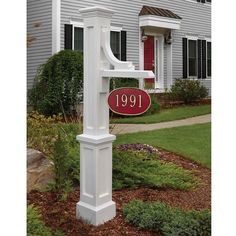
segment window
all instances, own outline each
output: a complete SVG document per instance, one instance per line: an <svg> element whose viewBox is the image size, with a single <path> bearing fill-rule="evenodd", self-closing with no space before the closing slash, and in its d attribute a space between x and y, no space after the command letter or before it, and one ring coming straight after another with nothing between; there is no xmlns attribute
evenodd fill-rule
<svg viewBox="0 0 236 236"><path fill-rule="evenodd" d="M120 38L121 36L120 32L111 31L110 38L111 49L114 55L117 59L120 59L121 57L121 40Z"/></svg>
<svg viewBox="0 0 236 236"><path fill-rule="evenodd" d="M189 62L188 70L189 68L188 75L191 76L197 76L197 52L196 41L194 40L188 40L188 64Z"/></svg>
<svg viewBox="0 0 236 236"><path fill-rule="evenodd" d="M182 50L183 56L183 78L188 78L195 77L200 79L204 79L208 77L211 77L211 44L210 39L206 40L207 39L199 39L196 37L191 37L187 38L183 38L182 42L183 52Z"/></svg>
<svg viewBox="0 0 236 236"><path fill-rule="evenodd" d="M67 49L81 51L83 52L83 25L79 23L77 24L65 24L64 27L64 49ZM126 61L127 53L127 32L121 29L117 31L117 27L114 27L114 31L111 31L110 38L111 49L116 58L117 58L122 61Z"/></svg>
<svg viewBox="0 0 236 236"><path fill-rule="evenodd" d="M207 76L211 77L211 42L207 42Z"/></svg>
<svg viewBox="0 0 236 236"><path fill-rule="evenodd" d="M111 32L110 39L111 49L116 58L120 59L121 54L121 50L120 41L121 43L120 36L120 32L112 31ZM83 28L78 27L74 27L74 47L73 49L77 51L82 51L83 53Z"/></svg>
<svg viewBox="0 0 236 236"><path fill-rule="evenodd" d="M206 2L211 3L211 0L197 0L197 2L206 3Z"/></svg>
<svg viewBox="0 0 236 236"><path fill-rule="evenodd" d="M83 52L83 28L75 27L74 28L74 50Z"/></svg>

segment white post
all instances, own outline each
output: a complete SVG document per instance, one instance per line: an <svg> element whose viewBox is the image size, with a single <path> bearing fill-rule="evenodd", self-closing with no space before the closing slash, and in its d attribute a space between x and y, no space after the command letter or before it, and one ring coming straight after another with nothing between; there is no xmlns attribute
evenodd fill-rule
<svg viewBox="0 0 236 236"><path fill-rule="evenodd" d="M106 98L109 91L109 82L106 83L102 90L102 79L100 74L102 57L101 46L101 28L105 26L110 27L110 19L113 12L110 10L98 7L94 7L90 8L87 8L80 11L84 19L84 111L83 134L76 137L80 142L80 172L81 170L80 179L80 200L77 204L77 218L81 217L86 220L95 225L97 225L111 219L115 216L116 212L115 204L112 200L112 143L115 139L115 136L109 134L109 110Z"/></svg>
<svg viewBox="0 0 236 236"><path fill-rule="evenodd" d="M84 101L83 134L76 137L80 142L80 200L77 204L76 209L76 216L85 220L94 225L98 225L115 217L116 211L115 203L112 200L112 143L115 139L114 135L109 134L109 108L107 102L107 98L109 91L109 81L108 77L154 77L153 73L149 71L135 71L131 62L122 62L116 59L112 53L110 47L110 21L113 11L102 7L92 7L79 10L84 20ZM111 64L114 66L115 70L109 70Z"/></svg>

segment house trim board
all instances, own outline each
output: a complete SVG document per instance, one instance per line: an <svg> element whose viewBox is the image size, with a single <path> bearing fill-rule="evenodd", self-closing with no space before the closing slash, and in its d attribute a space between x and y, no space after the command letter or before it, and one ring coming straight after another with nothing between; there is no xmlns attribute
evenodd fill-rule
<svg viewBox="0 0 236 236"><path fill-rule="evenodd" d="M52 0L52 55L60 51L60 37L61 31L60 27L61 23L61 0Z"/></svg>

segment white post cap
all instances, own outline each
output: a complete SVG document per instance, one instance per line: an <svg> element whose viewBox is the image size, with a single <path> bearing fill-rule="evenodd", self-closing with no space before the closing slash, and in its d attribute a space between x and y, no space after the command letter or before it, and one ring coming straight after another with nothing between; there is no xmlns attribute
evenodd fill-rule
<svg viewBox="0 0 236 236"><path fill-rule="evenodd" d="M83 18L92 17L100 17L111 18L111 17L115 12L115 11L104 7L98 6L92 6L94 7L89 7L80 9L79 11L83 17Z"/></svg>

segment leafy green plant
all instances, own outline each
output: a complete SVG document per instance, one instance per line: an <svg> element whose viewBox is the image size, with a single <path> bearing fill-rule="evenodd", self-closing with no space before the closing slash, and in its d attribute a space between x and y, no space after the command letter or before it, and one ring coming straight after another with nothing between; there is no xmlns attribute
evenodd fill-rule
<svg viewBox="0 0 236 236"><path fill-rule="evenodd" d="M39 67L34 83L33 88L29 92L28 99L29 103L34 109L47 116L56 114L61 113L65 116L70 115L76 110L76 106L78 99L78 93L82 91L83 75L83 57L81 52L69 50L63 50L49 58L47 62Z"/></svg>
<svg viewBox="0 0 236 236"><path fill-rule="evenodd" d="M145 117L147 115L151 115L159 112L161 107L160 103L158 103L157 98L156 99L155 95L151 94L150 96L151 100L151 104L150 108L147 110L148 111L144 113Z"/></svg>
<svg viewBox="0 0 236 236"><path fill-rule="evenodd" d="M54 145L55 142L58 137L58 132L61 122L62 118L60 115L56 116L56 115L48 117L46 117L42 115L37 112L32 112L27 115L27 147L32 148L33 148L42 152L46 155L48 155L52 154Z"/></svg>
<svg viewBox="0 0 236 236"><path fill-rule="evenodd" d="M207 97L208 93L207 89L197 80L185 79L176 79L174 84L172 86L169 93L170 98L176 100L180 100L185 102L185 104Z"/></svg>
<svg viewBox="0 0 236 236"><path fill-rule="evenodd" d="M145 89L149 90L150 89L154 89L155 85L154 83L148 83L146 82L144 86Z"/></svg>
<svg viewBox="0 0 236 236"><path fill-rule="evenodd" d="M132 151L113 151L113 189L119 189L127 187L147 186L162 187L170 187L176 189L191 189L197 185L197 179L192 176L190 172L183 169L172 164L162 162L156 159L157 154L153 153L149 153L140 151L136 152Z"/></svg>
<svg viewBox="0 0 236 236"><path fill-rule="evenodd" d="M55 143L58 138L59 133L62 131L65 133L70 133L74 135L74 139L77 134L81 133L82 127L81 123L70 124L66 124L62 122L62 117L60 114L47 117L37 112L32 112L27 115L27 147L29 148L33 148L42 152L47 156L48 156L52 155L54 151Z"/></svg>
<svg viewBox="0 0 236 236"><path fill-rule="evenodd" d="M123 87L137 87L135 88L139 87L139 81L137 79L131 78L112 78L110 81L110 90L112 90Z"/></svg>
<svg viewBox="0 0 236 236"><path fill-rule="evenodd" d="M27 236L61 236L65 235L61 232L57 230L56 232L52 232L52 231L50 228L46 227L44 223L41 218L41 216L38 212L38 209L33 205L29 205L27 208Z"/></svg>
<svg viewBox="0 0 236 236"><path fill-rule="evenodd" d="M54 164L53 168L55 175L55 183L50 184L47 189L59 189L68 192L74 184L79 184L79 177L80 169L79 164L80 160L79 155L79 144L76 140L76 135L81 133L81 129L82 127L80 123L74 123L66 124L61 122L61 116L57 116L47 117L36 112L33 112L28 115L27 120L28 129L27 130L27 146L33 148L42 152L46 155L46 157L51 159Z"/></svg>
<svg viewBox="0 0 236 236"><path fill-rule="evenodd" d="M158 202L154 203L145 203L139 200L134 200L127 204L123 206L123 212L125 217L128 222L133 224L137 227L141 229L147 229L159 232L166 236L211 236L211 215L210 211L206 209L198 211L194 210L186 211L176 208L172 208L163 203Z"/></svg>
<svg viewBox="0 0 236 236"><path fill-rule="evenodd" d="M75 136L71 133L65 133L61 132L58 137L58 138L55 143L54 152L52 156L52 160L54 164L55 180L55 184L54 188L58 190L63 190L66 192L70 191L72 186L74 185L78 185L79 184L80 176L80 158L79 143L75 141Z"/></svg>

